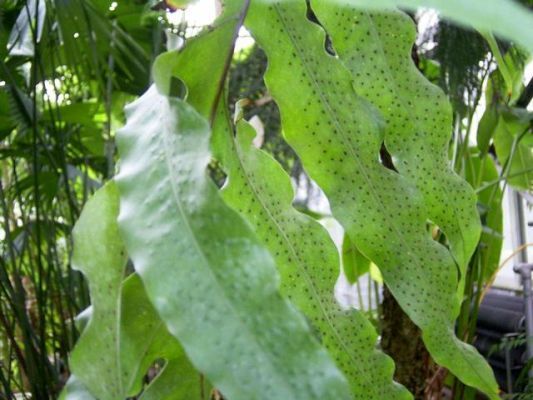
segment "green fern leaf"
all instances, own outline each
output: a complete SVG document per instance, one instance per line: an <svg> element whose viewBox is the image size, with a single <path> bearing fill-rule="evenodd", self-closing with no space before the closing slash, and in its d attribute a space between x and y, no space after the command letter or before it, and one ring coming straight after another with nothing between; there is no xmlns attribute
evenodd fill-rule
<svg viewBox="0 0 533 400"><path fill-rule="evenodd" d="M289 179L279 165L266 154L250 147L250 128L242 121L240 140L233 140L227 114L228 106L222 101L216 121L213 142L216 157L223 163L229 174L230 185L223 192L224 200L247 219L275 258L282 276L282 291L310 318L322 341L350 381L352 392L365 399L400 398L409 398L409 394L392 380L393 365L389 359L375 350L377 336L371 324L358 312L343 312L334 300L333 293L334 280L338 272L338 257L332 243L324 229L312 219L296 211L291 205L293 194ZM188 88L188 101L208 119L216 96L215 89L222 73L221 57L217 57L215 62L202 64L206 54L216 52L223 54L231 47L231 27L221 24L236 9L239 2L230 2L214 28L192 40L181 52L168 53L158 58L154 67L156 81L163 90L168 91L172 75L177 76L185 82ZM246 177L247 172L256 174L258 187L254 187L252 181ZM201 64L201 69L193 67Z"/></svg>
<svg viewBox="0 0 533 400"><path fill-rule="evenodd" d="M412 62L411 50L417 33L411 18L400 12L368 12L352 7L324 7L324 3L317 2L313 5L319 19L332 39L337 54L351 72L356 92L377 107L385 119L385 144L393 157L395 166L402 175L410 179L424 196L427 207L427 217L445 232L459 266L463 283L468 261L476 247L480 233L480 225L476 205L476 196L467 183L454 173L449 162L447 150L452 126L452 113L450 105L442 91L425 79ZM458 290L462 299L462 284Z"/></svg>
<svg viewBox="0 0 533 400"><path fill-rule="evenodd" d="M392 381L394 366L392 360L375 349L377 337L374 327L359 311L343 311L335 301L333 289L339 270L339 259L337 251L326 230L314 219L295 210L291 204L295 195L289 177L278 163L266 153L254 147L252 141L255 135L254 129L241 119L237 126L237 134L235 138L226 118L218 118L215 127L214 147L228 174L228 183L222 191L224 200L248 220L259 237L274 256L281 274L282 292L288 296L311 321L323 343L350 381L352 392L357 399L407 399L412 398L405 389Z"/></svg>
<svg viewBox="0 0 533 400"><path fill-rule="evenodd" d="M467 1L459 0L322 0L318 1L333 5L356 6L361 8L377 10L401 8L416 11L420 8L432 8L437 10L442 16L467 27L472 27L481 32L491 32L522 46L530 52L533 52L533 43L530 39L533 35L533 15L530 10L515 0L471 0ZM278 0L259 0L272 4ZM300 0L285 0L296 2Z"/></svg>
<svg viewBox="0 0 533 400"><path fill-rule="evenodd" d="M533 173L531 169L533 165L533 131L531 123L533 116L527 114L523 118L510 112L503 112L500 116L494 132L494 145L499 159L506 167L505 175L508 176L507 182L518 190L533 191Z"/></svg>
<svg viewBox="0 0 533 400"><path fill-rule="evenodd" d="M119 133L117 138L122 159L117 181L121 194L119 223L129 252L151 300L172 334L179 339L193 363L227 397L233 399L349 399L349 386L327 354L312 337L302 317L278 295L275 265L267 251L260 245L247 224L220 199L216 188L206 176L206 167L210 157L208 149L210 136L207 122L190 106L178 99L161 95L154 86L127 109L127 124Z"/></svg>
<svg viewBox="0 0 533 400"><path fill-rule="evenodd" d="M127 258L116 220L119 206L118 191L112 181L96 193L86 205L73 231L74 243L73 266L82 271L90 283L92 307L91 317L71 356L71 368L74 375L63 394L65 400L76 399L83 395L105 400L115 400L133 396L142 390L142 378L152 363L160 359L167 360L163 370L144 392L140 399L150 399L150 393L159 392L163 387L174 395L173 399L187 399L194 394L199 398L200 376L191 366L179 344L168 332L149 301L139 278L135 273L123 282ZM166 385L169 374L174 378L174 384Z"/></svg>
<svg viewBox="0 0 533 400"><path fill-rule="evenodd" d="M322 188L329 198L333 213L364 255L378 265L389 288L413 321L422 328L424 341L436 362L449 368L467 384L477 387L497 399L497 386L490 368L474 348L460 341L454 334L454 322L460 309L456 294L457 284L457 267L448 250L433 240L425 228L426 212L423 199L414 186L403 176L382 166L379 162L378 156L383 137L377 111L353 92L351 74L338 59L327 54L324 49L325 35L319 27L306 20L306 5L289 2L265 3L253 1L246 23L269 57L267 85L280 108L285 135L289 143L299 155L307 172Z"/></svg>

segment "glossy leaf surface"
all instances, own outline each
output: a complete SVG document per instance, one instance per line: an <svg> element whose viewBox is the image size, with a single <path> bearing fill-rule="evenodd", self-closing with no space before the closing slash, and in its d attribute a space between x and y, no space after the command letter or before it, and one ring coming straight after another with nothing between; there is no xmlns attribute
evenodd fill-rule
<svg viewBox="0 0 533 400"><path fill-rule="evenodd" d="M288 176L277 163L265 153L250 146L254 131L242 120L240 124L241 135L234 139L227 112L228 106L224 102L218 106L219 111L215 124L214 145L215 155L229 174L229 184L223 192L224 200L246 218L274 257L281 273L281 289L304 313L311 321L322 341L350 381L352 391L363 398L409 398L409 394L391 381L393 363L375 349L377 336L371 324L359 312L343 312L333 298L333 287L338 271L338 258L336 250L324 229L313 219L296 211L291 205L294 194ZM156 80L163 89L169 80L169 74L173 73L188 85L188 100L207 118L211 109L215 93L208 89L217 85L222 68L216 63L209 63L210 75L189 66L202 63L206 49L217 48L219 53L230 46L224 42L220 43L220 38L231 39L228 34L216 33L217 29L228 30L222 25L190 42L182 52L164 55L156 61Z"/></svg>
<svg viewBox="0 0 533 400"><path fill-rule="evenodd" d="M150 298L172 334L180 340L193 364L229 399L296 399L349 398L347 382L326 353L313 338L302 317L279 296L276 268L268 252L262 247L247 224L223 202L214 186L205 175L209 157L209 124L190 106L178 99L163 96L154 87L127 108L127 124L117 136L122 162L117 182L121 192L121 202L119 222L129 252Z"/></svg>
<svg viewBox="0 0 533 400"><path fill-rule="evenodd" d="M402 307L422 330L425 343L435 360L450 369L466 383L477 387L497 399L497 386L489 366L473 348L457 339L454 333L454 322L459 310L456 263L448 250L433 240L426 229L426 211L424 201L414 185L403 176L382 166L378 158L383 136L383 124L377 111L363 99L354 94L351 75L338 59L327 54L324 49L325 36L321 28L307 21L305 4L290 2L253 2L246 24L270 58L266 82L281 111L285 137L300 157L307 172L321 187L328 197L334 214L361 251L381 269L385 281Z"/></svg>

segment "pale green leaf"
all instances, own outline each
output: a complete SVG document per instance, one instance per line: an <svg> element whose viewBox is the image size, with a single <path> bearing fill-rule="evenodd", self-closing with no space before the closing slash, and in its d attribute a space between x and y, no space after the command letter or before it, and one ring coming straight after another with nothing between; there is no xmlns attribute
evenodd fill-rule
<svg viewBox="0 0 533 400"><path fill-rule="evenodd" d="M171 77L178 77L185 82L188 90L188 101L194 105L195 109L207 118L211 117L213 113L214 102L223 84L223 75L226 64L233 53L234 43L238 33L241 13L245 12L245 1L241 0L224 1L222 13L210 28L203 31L197 36L189 40L183 49L162 54L156 59L153 69L154 80L160 92L168 95L171 91L172 81ZM191 77L202 77L205 79L195 79ZM191 60L202 60L198 62L191 62Z"/></svg>
<svg viewBox="0 0 533 400"><path fill-rule="evenodd" d="M121 363L130 370L129 379L124 386L128 389L130 396L138 393L141 388L139 384L149 367L157 360L165 360L164 366L157 376L144 390L139 398L141 400L161 400L170 399L175 400L206 399L210 386L206 383L202 383L203 379L190 363L178 341L170 334L154 309L147 296L141 280L137 274L132 274L123 284L122 300L121 355ZM122 373L125 379L126 374Z"/></svg>
<svg viewBox="0 0 533 400"><path fill-rule="evenodd" d="M168 384L167 371L173 371L173 384L165 388L175 394L173 399L188 399L193 395L200 400L200 377L191 366L177 341L168 332L147 298L139 277L134 274L123 282L127 258L116 220L118 213L118 191L112 181L102 188L88 201L74 230L74 244L73 265L84 273L89 282L92 305L92 312L88 323L71 356L71 368L75 377L71 379L65 390L65 400L74 400L90 394L101 400L119 400L137 394L142 388L141 379L155 360L166 360L166 365L162 372L151 384L147 392L156 391L163 379ZM196 374L197 386L191 386L188 382ZM184 388L192 389L183 394Z"/></svg>
<svg viewBox="0 0 533 400"><path fill-rule="evenodd" d="M521 190L533 190L533 171L530 170L533 165L533 137L532 133L531 122L527 120L521 120L518 116L504 111L500 116L494 135L494 144L500 163L505 166L505 176L508 177L507 182L514 187Z"/></svg>
<svg viewBox="0 0 533 400"><path fill-rule="evenodd" d="M121 366L119 354L120 344L120 318L119 305L121 288L127 256L115 221L118 214L118 191L112 183L100 189L86 205L73 231L74 248L72 260L73 267L83 272L89 283L93 313L71 356L71 368L77 379L87 387L95 397L102 399L118 399L124 395Z"/></svg>
<svg viewBox="0 0 533 400"><path fill-rule="evenodd" d="M317 0L325 3L346 5L375 10L384 9L392 9L398 7L414 11L420 8L433 8L445 17L465 26L474 28L482 32L493 32L501 37L512 41L522 46L530 52L533 52L533 14L524 6L513 0L392 0ZM259 0L273 5L279 0ZM297 2L299 0L287 0Z"/></svg>
<svg viewBox="0 0 533 400"><path fill-rule="evenodd" d="M342 248L342 265L344 273L349 282L353 284L363 275L369 272L370 270L371 261L366 258L356 247L347 234L345 234L343 239Z"/></svg>
<svg viewBox="0 0 533 400"><path fill-rule="evenodd" d="M254 147L252 143L256 131L242 119L238 124L236 138L224 118L217 118L215 147L228 175L228 183L222 191L224 200L246 218L274 257L281 275L282 292L289 297L310 320L322 342L349 380L354 398L359 399L411 399L409 393L392 380L394 366L392 360L376 350L377 333L371 323L358 311L343 311L334 298L333 289L339 270L338 252L327 231L314 219L292 208L294 193L289 177L278 163L266 153Z"/></svg>
<svg viewBox="0 0 533 400"><path fill-rule="evenodd" d="M312 337L302 317L279 296L276 268L267 251L261 246L246 223L221 200L215 187L206 176L206 167L210 157L208 149L210 136L208 124L193 108L180 100L161 95L154 86L146 94L127 107L127 123L117 137L122 160L117 182L121 192L121 208L119 222L129 253L153 303L172 334L180 340L193 364L227 397L233 400L246 399L349 399L347 382L326 353Z"/></svg>
<svg viewBox="0 0 533 400"><path fill-rule="evenodd" d="M430 83L417 69L412 60L411 51L416 35L416 29L410 17L401 12L373 12L363 11L354 7L324 6L324 2L312 2L313 8L332 40L335 50L352 75L355 91L378 109L385 120L384 141L398 171L414 183L423 195L426 206L426 217L440 227L445 232L464 279L468 261L476 247L480 233L479 219L476 208L476 196L467 183L454 173L449 162L447 150L452 128L452 109L443 92L436 86ZM462 297L462 284L459 288Z"/></svg>
<svg viewBox="0 0 533 400"><path fill-rule="evenodd" d="M491 141L495 132L496 127L498 123L499 117L499 113L495 104L488 103L486 108L480 120L477 132L477 145L482 155L486 155L489 150ZM489 80L488 85L492 84Z"/></svg>
<svg viewBox="0 0 533 400"><path fill-rule="evenodd" d="M481 188L486 187L478 192L478 207L480 211L481 220L484 228L481 235L478 252L480 252L482 272L485 279L489 279L497 270L500 264L500 259L503 240L503 214L502 205L503 191L497 183L487 187L485 185L499 179L499 174L495 162L491 156L477 154L473 150L469 156L469 161L465 170L465 177L472 186L476 188Z"/></svg>
<svg viewBox="0 0 533 400"><path fill-rule="evenodd" d="M454 323L459 311L457 292L457 266L448 249L433 240L426 228L427 212L423 198L406 177L382 166L379 161L379 150L384 138L377 110L353 92L351 73L338 60L324 51L325 36L321 28L306 20L306 4L252 2L246 25L266 52L269 59L269 67L266 79L269 88L281 111L284 133L289 143L299 155L307 172L321 187L329 198L333 213L362 252L380 268L386 283L401 306L423 331L424 341L436 362L447 367L467 384L477 387L496 399L498 389L491 369L475 349L459 340L454 333ZM434 146L437 158L443 150Z"/></svg>
<svg viewBox="0 0 533 400"><path fill-rule="evenodd" d="M310 320L324 344L349 379L353 393L368 399L397 398L409 398L408 393L392 382L393 365L390 360L375 350L377 336L374 329L364 317L355 311L344 313L336 303L333 294L334 281L338 273L338 258L336 250L324 229L312 219L294 210L291 205L293 194L289 179L278 164L264 153L250 147L252 130L242 121L240 140L233 141L231 129L228 125L227 106L224 102L219 105L219 114L215 123L214 148L217 156L229 173L229 186L222 193L227 203L245 216L275 258L282 277L282 290L304 313ZM177 76L188 85L189 100L205 117L209 117L216 94L213 89L221 78L222 68L221 59L230 47L232 37L230 28L216 21L216 28L192 40L179 54L171 53L159 57L155 66L156 81L163 90L168 90L169 75ZM232 3L218 21L224 21L232 8L236 9L237 1ZM212 63L203 63L207 52L218 55ZM255 179L245 179L248 173L254 175Z"/></svg>

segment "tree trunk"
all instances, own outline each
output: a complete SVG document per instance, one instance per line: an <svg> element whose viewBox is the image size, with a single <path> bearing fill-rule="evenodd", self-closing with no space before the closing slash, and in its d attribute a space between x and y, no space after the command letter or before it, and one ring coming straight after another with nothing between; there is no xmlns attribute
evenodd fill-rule
<svg viewBox="0 0 533 400"><path fill-rule="evenodd" d="M404 312L394 298L386 286L383 287L382 320L382 339L381 343L384 352L393 358L396 364L395 380L402 384L413 393L415 399L424 400L424 390L428 379L432 375L431 360L427 350L422 341L422 337L420 329L414 324Z"/></svg>

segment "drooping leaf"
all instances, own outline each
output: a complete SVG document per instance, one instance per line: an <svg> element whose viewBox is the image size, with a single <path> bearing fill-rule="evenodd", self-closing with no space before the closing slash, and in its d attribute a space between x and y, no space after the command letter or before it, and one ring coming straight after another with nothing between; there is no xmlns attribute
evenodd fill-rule
<svg viewBox="0 0 533 400"><path fill-rule="evenodd" d="M153 85L150 90L127 108L127 124L119 133L117 138L122 159L117 181L121 194L119 223L129 252L151 300L170 331L181 342L192 362L227 397L233 399L319 399L324 398L349 399L349 390L346 380L336 368L326 352L312 337L302 317L279 296L275 266L267 251L260 245L247 224L220 199L216 188L206 176L206 167L209 160L209 124L190 106L178 99L161 95Z"/></svg>
<svg viewBox="0 0 533 400"><path fill-rule="evenodd" d="M313 8L332 40L335 50L352 75L356 92L378 108L386 122L384 131L386 148L391 154L398 171L413 182L424 196L427 217L444 231L460 268L461 278L465 277L467 264L477 244L480 232L479 218L477 213L475 194L465 181L453 172L447 152L452 126L452 110L443 92L424 78L412 62L411 51L417 33L411 18L400 12L370 12L351 7L324 7L323 1L312 2ZM463 288L461 284L458 293L462 297Z"/></svg>
<svg viewBox="0 0 533 400"><path fill-rule="evenodd" d="M74 246L73 265L84 273L90 284L92 307L91 317L71 356L71 366L74 376L65 390L65 400L74 400L89 393L100 400L119 400L137 394L142 389L141 380L152 363L158 360L166 360L166 366L147 389L146 395L164 387L177 399L187 399L194 394L198 399L200 391L200 377L191 366L176 339L169 334L147 297L139 277L135 274L123 281L127 259L116 221L119 201L116 186L111 182L98 191L87 204L74 230ZM196 376L196 385L191 384L192 376ZM167 385L170 372L173 384ZM185 394L183 389L190 389Z"/></svg>
<svg viewBox="0 0 533 400"><path fill-rule="evenodd" d="M356 247L347 234L345 234L343 239L342 248L342 266L348 282L352 284L356 282L359 277L369 272L371 263Z"/></svg>
<svg viewBox="0 0 533 400"><path fill-rule="evenodd" d="M495 104L488 103L486 108L480 120L477 132L477 145L482 155L486 155L489 150L491 141L495 132L498 123L499 117L499 113L497 108Z"/></svg>
<svg viewBox="0 0 533 400"><path fill-rule="evenodd" d="M393 365L386 357L375 350L376 335L373 326L358 312L343 312L333 297L334 280L338 272L338 258L336 250L324 229L313 219L296 211L291 205L294 194L288 177L280 166L264 152L250 148L253 132L246 123L241 122L239 138L234 140L227 113L228 107L222 99L215 124L214 145L215 155L223 164L229 175L229 185L223 192L224 200L247 219L275 258L282 276L281 290L310 318L322 341L350 380L352 391L363 398L408 398L409 394L391 381ZM213 89L217 87L223 71L220 60L231 46L232 32L228 27L215 23L215 28L188 43L181 53L169 53L158 58L155 68L156 81L163 90L168 90L171 75L178 77L188 85L188 99L205 117L209 119L216 94ZM218 55L213 63L202 64L207 50ZM221 19L223 21L232 9L238 10L239 1L229 3ZM255 179L247 178L247 174L254 174ZM203 65L202 69L193 68L197 65Z"/></svg>
<svg viewBox="0 0 533 400"><path fill-rule="evenodd" d="M100 189L87 204L73 231L74 247L72 262L74 268L80 270L89 281L93 311L91 319L79 340L71 356L71 370L96 398L107 399L119 399L124 393L122 386L122 375L119 351L120 341L120 314L119 305L121 288L127 257L115 220L118 214L118 191L112 183Z"/></svg>
<svg viewBox="0 0 533 400"><path fill-rule="evenodd" d="M260 151L258 157L266 162L254 166L250 163L239 162L239 152L233 152L239 145L230 138L226 117L222 110L215 123L215 150L219 158L230 171L230 190L222 193L240 193L236 196L224 197L227 203L240 211L252 224L259 236L275 256L282 274L282 291L291 298L312 321L325 345L349 378L353 391L364 398L396 398L409 397L408 393L392 382L392 364L375 350L375 330L361 315L343 312L333 299L334 278L337 273L338 260L334 249L306 252L301 236L318 245L333 246L320 226L311 219L297 212L290 206L292 189L286 175L276 162ZM221 78L222 69L220 63L210 63L202 68L209 68L209 73L190 66L202 64L206 48L223 56L229 46L224 46L224 35L227 42L231 40L231 31L215 23L216 28L190 42L180 54L172 53L161 56L156 62L156 81L165 89L171 73L180 78L194 90L188 90L188 99L208 119L215 97L213 89ZM266 193L258 193L239 179L244 171L253 170L265 179ZM299 228L303 229L298 240L288 235ZM280 241L271 239L272 233L280 236ZM222 28L226 29L226 35L215 32ZM278 193L277 183L286 189ZM352 347L347 343L357 343L365 345ZM279 213L270 212L269 208L280 209ZM266 222L261 219L263 215L270 215ZM250 200L250 208L242 205ZM219 109L227 109L226 105L220 104ZM269 227L270 231L263 229L263 225ZM228 4L234 7L237 2ZM289 221L292 214L294 221ZM272 180L272 173L276 179Z"/></svg>
<svg viewBox="0 0 533 400"><path fill-rule="evenodd" d="M527 118L524 120L517 115L507 112L503 112L500 116L495 131L493 140L500 163L506 166L505 174L508 177L507 182L512 186L522 190L533 190L533 171L530 170L533 165L533 137L531 123Z"/></svg>
<svg viewBox="0 0 533 400"><path fill-rule="evenodd" d="M484 93L486 108L480 120L477 135L477 146L480 150L482 157L488 153L499 122L500 114L517 101L522 93L524 73L524 64L528 56L515 47L511 47L504 56L499 55L498 60L498 68L490 74ZM502 63L506 72L507 81L502 73ZM497 46L497 42L492 45ZM495 50L499 53L499 49Z"/></svg>
<svg viewBox="0 0 533 400"><path fill-rule="evenodd" d="M490 367L472 347L460 341L454 334L454 323L459 311L456 264L448 250L433 240L426 229L426 210L423 199L414 185L402 175L383 167L378 158L383 137L377 111L353 91L350 73L337 58L331 56L324 51L325 35L319 27L306 20L306 6L291 1L272 3L253 2L246 22L247 26L269 57L269 69L266 77L267 85L280 108L285 136L300 157L307 172L321 187L329 198L333 213L364 255L380 268L386 283L401 306L422 330L425 343L435 360L448 368L465 382L484 391L493 398L497 398L497 386Z"/></svg>
<svg viewBox="0 0 533 400"><path fill-rule="evenodd" d="M178 77L184 81L188 90L188 100L195 108L199 112L207 118L212 118L216 99L224 83L224 70L232 56L235 42L240 27L241 17L246 11L246 2L242 0L223 1L223 9L221 14L210 29L205 30L188 42L182 50L164 53L157 58L153 69L155 82L160 92L167 94L171 91L172 77ZM194 60L203 60L198 63ZM204 79L196 79L200 76Z"/></svg>
<svg viewBox="0 0 533 400"><path fill-rule="evenodd" d="M468 27L473 27L482 32L493 32L501 37L513 41L533 53L533 43L530 39L533 35L533 15L527 8L512 0L471 0L467 1L459 0L330 0L324 3L336 3L350 6L354 5L362 8L378 10L383 9L394 9L399 7L415 11L419 8L433 8L440 12L443 16ZM261 0L273 4L278 0ZM287 0L295 3L299 0Z"/></svg>
<svg viewBox="0 0 533 400"><path fill-rule="evenodd" d="M479 189L478 195L478 206L483 228L479 244L479 249L484 278L488 279L495 273L499 266L502 246L503 242L503 215L502 204L503 192L498 183L499 174L494 161L492 157L471 151L465 172L465 176L468 181L474 188Z"/></svg>
<svg viewBox="0 0 533 400"><path fill-rule="evenodd" d="M337 250L327 232L317 221L293 208L291 204L294 197L294 192L289 177L278 163L266 153L256 148L252 143L256 131L244 120L238 121L236 138L228 123L224 123L227 118L217 118L214 147L228 174L228 183L222 191L224 200L248 220L259 237L275 257L281 276L281 288L283 293L288 296L310 320L322 342L349 380L355 399L411 399L408 392L392 380L394 365L389 358L375 349L377 337L374 326L358 311L343 311L334 298L333 289L339 270L339 259Z"/></svg>

